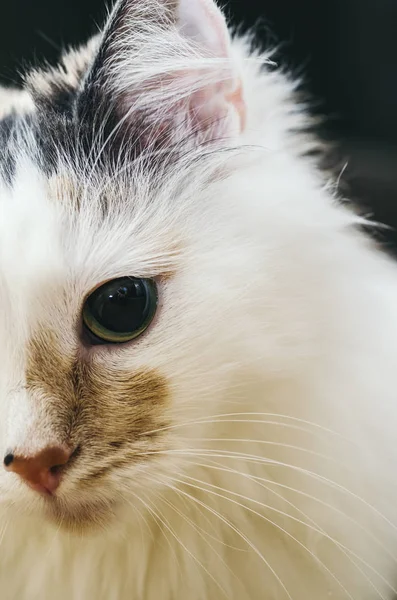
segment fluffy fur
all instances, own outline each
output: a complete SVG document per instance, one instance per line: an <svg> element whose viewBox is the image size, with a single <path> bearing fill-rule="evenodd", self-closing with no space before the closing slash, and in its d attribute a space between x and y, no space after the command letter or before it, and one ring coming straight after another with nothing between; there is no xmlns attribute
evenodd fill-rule
<svg viewBox="0 0 397 600"><path fill-rule="evenodd" d="M28 75L25 92L0 95L1 188L0 193L0 440L4 455L11 449L29 457L49 444L71 443L81 451L65 474L56 498L44 500L10 472L0 472L1 598L5 600L219 600L392 599L397 589L396 397L397 347L397 267L359 231L360 219L338 202L336 186L326 181L312 156L318 144L307 132L310 121L295 99L295 83L269 65L267 58L251 52L249 40L229 37L220 13L209 0L181 0L179 5L153 0L119 0L102 35L81 51L67 55L59 69ZM79 323L83 300L100 282L126 275L157 278L161 303L154 323L142 338L121 347L87 347L81 340Z"/></svg>

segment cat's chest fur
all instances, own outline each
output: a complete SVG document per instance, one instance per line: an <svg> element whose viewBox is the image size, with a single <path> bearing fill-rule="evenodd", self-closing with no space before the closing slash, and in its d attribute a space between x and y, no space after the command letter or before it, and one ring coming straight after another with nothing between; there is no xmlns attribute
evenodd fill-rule
<svg viewBox="0 0 397 600"><path fill-rule="evenodd" d="M192 600L213 600L223 597L238 600L248 600L262 594L262 590L267 589L266 598L277 597L277 583L272 582L273 576L262 569L261 560L247 552L244 541L228 527L222 528L210 515L199 524L193 510L181 519L181 507L176 501L174 508L164 506L152 508L156 516L142 515L134 525L119 528L113 535L99 534L90 540L60 534L55 530L28 521L16 528L10 523L4 533L3 543L7 550L7 558L3 560L0 572L0 586L3 600L84 600L94 598L98 600L172 600L177 597ZM257 521L247 518L244 536L252 536L255 528L260 527L262 536L270 533ZM14 566L24 576L10 577L10 571Z"/></svg>
<svg viewBox="0 0 397 600"><path fill-rule="evenodd" d="M219 526L219 519L212 519L210 513L196 514L192 511L180 519L177 513L183 506L175 502L174 509L164 506L153 508L156 518L145 515L133 526L119 529L115 535L99 535L91 540L70 537L36 523L22 521L18 529L10 522L2 536L2 543L7 550L0 569L0 587L3 600L159 600L185 599L192 600L218 600L223 597L232 600L250 600L257 598L272 600L291 596L295 599L341 597L341 585L333 574L312 569L311 550L302 553L302 547L289 544L291 533L286 536L280 535L282 524L274 525L270 514L265 518L269 521L265 524L262 518L235 513L234 518L224 517L229 525ZM365 587L357 577L357 590L365 594ZM331 546L328 550L328 561L336 553ZM212 510L222 510L215 502ZM17 574L10 578L10 570ZM318 550L314 541L313 550Z"/></svg>

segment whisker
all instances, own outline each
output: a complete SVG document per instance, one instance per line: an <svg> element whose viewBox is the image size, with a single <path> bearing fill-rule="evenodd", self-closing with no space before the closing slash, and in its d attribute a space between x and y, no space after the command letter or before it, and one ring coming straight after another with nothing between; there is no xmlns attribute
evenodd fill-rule
<svg viewBox="0 0 397 600"><path fill-rule="evenodd" d="M288 444L281 442L276 442L267 440L259 439L235 438L189 438L190 441L211 442L226 442L230 443L237 442L248 444L252 443L253 444L273 446L278 447L295 450L312 455L313 456L324 459L328 461L333 462L340 467L345 467L345 465L339 461L338 462L335 458L300 446Z"/></svg>
<svg viewBox="0 0 397 600"><path fill-rule="evenodd" d="M149 506L147 496L146 501L140 496L132 492L131 492L134 497L140 502L151 516L159 528L168 544L171 552L180 570L181 566L179 560L174 547L169 538L164 532L163 527L170 531L164 521L163 515L159 515L156 510ZM154 536L152 531L152 536L151 536L154 542ZM131 501L129 504L132 505Z"/></svg>
<svg viewBox="0 0 397 600"><path fill-rule="evenodd" d="M198 527L196 523L181 511L178 509L170 502L164 498L162 498L163 503L164 502L173 510L194 529L199 536L203 540L219 559L226 568L229 573L241 584L241 580L237 576L217 550L211 545L206 537L210 538L224 546L236 550L236 549L230 546L221 540L216 538L207 532L203 532L203 529ZM174 490L182 500L182 498L186 501L185 497L179 493L179 490Z"/></svg>
<svg viewBox="0 0 397 600"><path fill-rule="evenodd" d="M134 513L138 516L141 534L142 542L143 544L144 536L142 526L142 520L147 529L152 542L154 542L154 537L153 532L148 523L146 518L145 517L134 503L130 501L126 498L123 495L123 500L127 501L129 505L134 511Z"/></svg>
<svg viewBox="0 0 397 600"><path fill-rule="evenodd" d="M269 479L246 473L237 470L230 467L226 467L216 461L208 459L211 464L207 463L189 462L191 464L207 469L213 469L219 471L236 474L253 481L285 502L306 518L322 531L324 531L315 521L283 496L264 483L267 483L282 488L317 502L326 508L333 511L342 516L355 525L367 535L395 562L397 562L397 557L393 555L387 547L368 529L359 522L338 508L314 496L296 488L278 482L274 480Z"/></svg>
<svg viewBox="0 0 397 600"><path fill-rule="evenodd" d="M175 449L164 451L156 451L140 453L140 455L162 454L169 455L176 455L198 457L227 458L228 459L242 460L259 464L263 464L290 469L308 476L319 481L332 488L338 490L343 493L358 501L369 509L391 527L397 531L397 526L392 522L383 514L371 504L344 486L319 474L307 469L290 464L256 455L251 454L228 451L217 450L216 452L207 449L186 448L188 449Z"/></svg>
<svg viewBox="0 0 397 600"><path fill-rule="evenodd" d="M237 528L227 519L218 512L190 494L173 486L172 484L162 481L163 484L173 490L185 495L193 501L198 504L218 518L227 525L240 537L244 540L247 544L264 563L273 575L289 599L290 600L294 600L276 572L254 544Z"/></svg>
<svg viewBox="0 0 397 600"><path fill-rule="evenodd" d="M250 417L260 417L279 418L305 425L312 427L320 432L327 433L342 439L352 444L352 441L346 438L337 432L313 422L298 418L282 414L275 413L245 412L237 412L235 413L222 413L210 416L210 418L204 417L193 420L189 420L184 422L146 431L139 435L147 435L167 430L176 429L190 425L210 423L251 423L277 425L282 425L310 433L314 433L309 430L286 423L279 422L271 420L253 419L229 419L229 417L237 417L241 416Z"/></svg>
<svg viewBox="0 0 397 600"><path fill-rule="evenodd" d="M244 499L262 506L280 514L312 530L316 533L320 533L338 548L359 571L377 593L379 592L373 583L359 565L353 560L352 556L369 569L376 575L397 595L397 590L373 567L351 549L346 546L331 536L310 517L291 502L267 486L255 481L262 487L274 494L285 502L305 518L312 523L312 526L290 515L271 506L264 504L242 495L218 486L199 480L189 478L208 486L217 488L233 495L239 496ZM264 479L257 477L248 475L233 469L220 469L245 476L249 479ZM385 547L373 536L365 528L361 527L367 533L371 535L394 561L395 559ZM282 487L299 493L299 490L282 485ZM209 465L198 463L192 463L205 468L209 468ZM313 496L303 494L311 499L319 500ZM265 480L272 484L276 483L271 480ZM343 515L347 517L342 511L338 511ZM325 505L331 507L331 505Z"/></svg>
<svg viewBox="0 0 397 600"><path fill-rule="evenodd" d="M204 532L201 527L201 535L204 535L218 543L223 546L236 551L242 551L242 549L237 547L232 546L226 543L222 540L206 531ZM162 501L167 503L170 507L177 511L182 517L190 523L193 528L195 528L198 526L189 517L180 511L171 503L163 497ZM201 511L200 506L195 509L200 511L200 517L204 518L209 526L212 526L207 516ZM178 489L175 489L175 491L179 496L184 503L185 508L189 508L185 497L181 496Z"/></svg>
<svg viewBox="0 0 397 600"><path fill-rule="evenodd" d="M393 593L397 594L397 590L375 569L367 562L341 543L322 531L292 516L285 512L265 504L233 491L182 474L178 474L183 477L205 485L211 488L214 488L271 510L300 524L325 537L342 549L346 550L350 555L350 553L382 580L389 588ZM174 477L174 481L184 484L215 495L245 509L271 524L280 530L302 547L327 571L342 588L349 597L353 598L343 585L321 560L317 557L301 542L279 525L267 517L245 505L228 497L213 491L195 485L183 480L179 480ZM362 570L357 567L380 597L385 600L383 596ZM350 561L354 564L354 561Z"/></svg>
<svg viewBox="0 0 397 600"><path fill-rule="evenodd" d="M169 532L174 538L177 542L194 561L208 576L218 588L226 598L227 597L227 593L221 585L210 572L202 563L187 547L183 542L177 535L173 530L169 524L168 520L165 519L164 515L161 515L160 520L162 524ZM159 514L155 510L150 508L147 502L150 502L145 494L146 502L143 502L152 514ZM142 501L142 498L137 497ZM178 564L179 564L178 558L177 560Z"/></svg>
<svg viewBox="0 0 397 600"><path fill-rule="evenodd" d="M1 527L0 538L0 548L2 544L7 530L9 525L9 519L7 519L4 524L2 528Z"/></svg>
<svg viewBox="0 0 397 600"><path fill-rule="evenodd" d="M215 495L221 498L229 501L251 512L271 525L279 530L286 535L307 552L335 581L350 599L354 600L352 596L335 575L310 549L284 528L269 518L250 508L239 502L233 500L222 494L214 493ZM194 481L239 497L243 499L257 503L263 507L273 509L272 507L253 500L245 496L215 485L193 478L182 475L183 476ZM174 480L178 482L200 490L204 492L212 493L211 490L206 490L205 488L174 478ZM275 509L276 512L286 517L297 521L303 525L307 526L307 524L282 511ZM316 532L321 533L317 529Z"/></svg>

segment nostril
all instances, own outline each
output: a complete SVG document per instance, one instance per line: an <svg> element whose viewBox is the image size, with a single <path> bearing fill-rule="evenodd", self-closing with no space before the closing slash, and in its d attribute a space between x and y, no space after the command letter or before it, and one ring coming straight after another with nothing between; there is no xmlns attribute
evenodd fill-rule
<svg viewBox="0 0 397 600"><path fill-rule="evenodd" d="M6 455L4 459L4 463L5 467L6 467L10 466L14 459L14 455L10 453Z"/></svg>
<svg viewBox="0 0 397 600"><path fill-rule="evenodd" d="M57 475L62 469L66 465L55 465L51 467L50 466L49 470L52 475Z"/></svg>

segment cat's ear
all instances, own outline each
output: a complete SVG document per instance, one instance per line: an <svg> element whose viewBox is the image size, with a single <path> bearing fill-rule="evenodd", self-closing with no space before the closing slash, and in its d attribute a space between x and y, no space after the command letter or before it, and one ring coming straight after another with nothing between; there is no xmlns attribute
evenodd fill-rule
<svg viewBox="0 0 397 600"><path fill-rule="evenodd" d="M233 56L230 36L224 16L212 0L119 0L107 25L95 60L86 80L79 109L92 114L112 116L112 127L122 133L124 141L134 139L144 146L161 144L183 140L215 141L236 136L244 129L245 113L244 96L240 76Z"/></svg>

